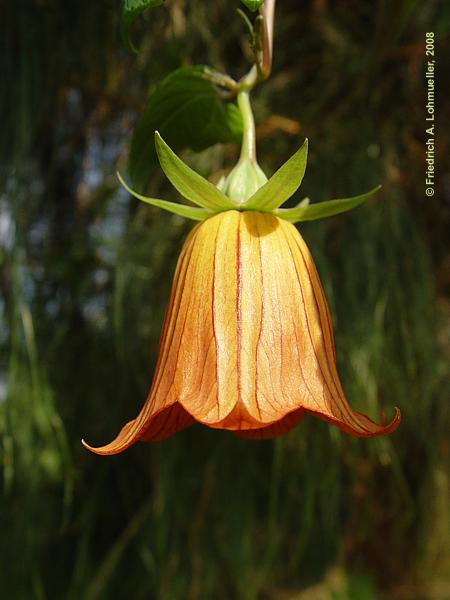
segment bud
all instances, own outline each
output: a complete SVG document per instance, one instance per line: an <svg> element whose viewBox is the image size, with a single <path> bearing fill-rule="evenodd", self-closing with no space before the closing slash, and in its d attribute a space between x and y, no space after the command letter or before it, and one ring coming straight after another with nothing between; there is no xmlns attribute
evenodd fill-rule
<svg viewBox="0 0 450 600"><path fill-rule="evenodd" d="M267 178L257 162L246 158L240 160L225 179L221 187L221 191L225 193L232 202L238 206L242 206L259 189L267 182Z"/></svg>

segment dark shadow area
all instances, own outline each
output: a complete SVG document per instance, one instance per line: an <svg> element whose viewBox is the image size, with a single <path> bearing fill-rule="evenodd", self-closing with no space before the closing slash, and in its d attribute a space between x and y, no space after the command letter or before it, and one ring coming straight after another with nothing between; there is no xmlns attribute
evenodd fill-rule
<svg viewBox="0 0 450 600"><path fill-rule="evenodd" d="M3 596L16 599L301 600L325 598L348 600L441 600L450 597L448 428L450 291L448 240L449 214L448 129L450 4L443 2L284 0L278 1L272 77L254 93L259 161L268 177L295 152L305 137L310 140L308 168L300 192L286 204L293 207L305 195L316 201L353 196L382 183L382 192L351 213L299 226L316 263L334 321L338 369L351 406L375 419L399 405L403 421L393 436L359 441L309 416L284 437L262 442L241 440L228 433L194 426L161 443L136 445L117 457L95 457L80 445L82 435L98 441L137 415L149 388L157 356L158 340L178 253L192 223L138 202L118 186L115 171L126 174L130 135L148 94L165 74L182 65L210 63L238 78L248 71L250 53L244 26L228 0L170 0L137 21L132 34L141 51L137 57L126 51L119 37L119 2L95 1L22 0L2 4L0 52L0 442L0 587ZM425 32L435 31L438 91L435 196L425 197ZM238 160L238 147L230 143L201 153L182 152L186 163L215 181ZM156 165L145 193L174 202L180 199Z"/></svg>

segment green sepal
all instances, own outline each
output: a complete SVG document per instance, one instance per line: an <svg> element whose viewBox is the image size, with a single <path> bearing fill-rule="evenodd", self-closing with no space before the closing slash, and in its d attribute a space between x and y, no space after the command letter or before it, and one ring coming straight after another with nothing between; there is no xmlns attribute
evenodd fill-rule
<svg viewBox="0 0 450 600"><path fill-rule="evenodd" d="M228 175L220 188L234 204L240 207L246 206L246 201L251 197L267 182L267 178L257 162L245 158L240 160Z"/></svg>
<svg viewBox="0 0 450 600"><path fill-rule="evenodd" d="M328 201L313 204L309 204L309 199L306 198L295 207L288 209L278 209L274 211L275 215L292 223L315 220L332 216L345 212L354 208L361 204L380 189L380 185L364 194L349 198L343 199L335 199Z"/></svg>
<svg viewBox="0 0 450 600"><path fill-rule="evenodd" d="M155 132L155 145L159 161L162 169L172 184L183 197L195 204L212 212L217 212L229 209L235 209L236 205L231 202L224 193L185 164L171 149L164 141L161 137L158 132Z"/></svg>
<svg viewBox="0 0 450 600"><path fill-rule="evenodd" d="M254 194L247 201L244 206L245 209L258 210L268 212L272 212L280 206L292 196L299 188L303 179L306 168L308 147L308 140L306 139L301 147L287 162L283 164L267 182Z"/></svg>
<svg viewBox="0 0 450 600"><path fill-rule="evenodd" d="M158 199L156 199L144 196L134 191L123 179L119 172L117 172L117 176L121 184L130 194L138 199L151 205L186 218L201 222L213 214L209 211L202 208L198 208Z"/></svg>

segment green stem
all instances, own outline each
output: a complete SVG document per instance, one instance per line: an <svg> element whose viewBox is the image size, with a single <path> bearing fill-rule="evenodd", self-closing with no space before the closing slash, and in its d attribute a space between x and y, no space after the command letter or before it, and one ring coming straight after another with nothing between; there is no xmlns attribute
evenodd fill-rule
<svg viewBox="0 0 450 600"><path fill-rule="evenodd" d="M238 106L241 113L243 124L243 134L240 158L240 162L247 159L254 163L256 162L256 147L255 124L252 110L250 102L250 90L247 86L243 86L238 93L237 100Z"/></svg>

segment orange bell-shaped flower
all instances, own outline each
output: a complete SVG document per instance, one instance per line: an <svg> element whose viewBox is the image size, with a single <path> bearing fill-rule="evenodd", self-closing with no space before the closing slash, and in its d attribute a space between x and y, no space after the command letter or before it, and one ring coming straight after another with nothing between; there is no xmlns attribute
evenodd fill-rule
<svg viewBox="0 0 450 600"><path fill-rule="evenodd" d="M295 226L275 215L261 212L228 210L210 217L194 228L184 244L177 266L160 342L159 355L152 385L147 399L138 417L124 426L114 441L99 448L84 445L97 454L113 454L121 452L138 440L149 441L161 440L196 422L212 428L225 429L245 438L267 438L287 432L309 412L356 436L367 437L391 433L400 423L399 409L388 425L379 425L350 407L346 399L337 373L331 319L320 281L309 250Z"/></svg>

